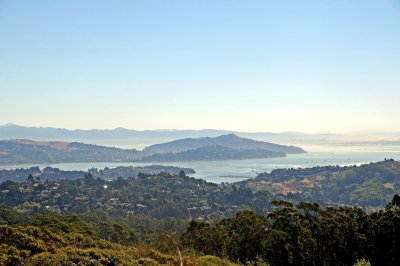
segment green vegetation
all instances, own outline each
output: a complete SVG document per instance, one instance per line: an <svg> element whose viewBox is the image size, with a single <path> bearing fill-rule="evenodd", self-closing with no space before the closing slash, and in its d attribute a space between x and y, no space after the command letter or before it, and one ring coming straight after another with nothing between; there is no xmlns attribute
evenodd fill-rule
<svg viewBox="0 0 400 266"><path fill-rule="evenodd" d="M400 265L400 256L398 252L400 240L400 197L396 195L391 202L385 209L369 214L357 207L323 208L314 203L301 203L296 206L284 201L273 202L276 208L266 216L261 216L249 211L244 211L237 214L235 218L226 219L212 224L202 221L192 221L182 236L182 242L184 246L191 247L201 253L214 255L243 263L260 260L273 265L386 265Z"/></svg>
<svg viewBox="0 0 400 266"><path fill-rule="evenodd" d="M175 236L164 233L158 233L156 238L149 244L144 241L138 240L142 237L135 237L140 233L135 233L122 225L114 222L107 233L113 235L106 240L95 227L104 227L104 222L98 220L91 224L83 221L78 216L68 215L42 214L34 216L23 216L8 207L0 207L0 265L102 265L177 265L181 262L186 265L236 265L226 260L210 256L200 257L190 252L181 253L181 247L178 240ZM11 222L9 217L13 217Z"/></svg>
<svg viewBox="0 0 400 266"><path fill-rule="evenodd" d="M400 164L392 159L377 163L350 167L329 166L304 169L280 169L260 175L255 179L229 184L215 184L186 176L184 171L174 174L165 173L149 174L142 173L126 178L119 177L109 181L93 176L102 172L92 169L81 178L66 180L45 180L29 175L24 182L7 181L0 184L0 243L0 265L73 265L81 261L83 265L141 265L177 264L183 261L188 265L230 265L234 262L250 265L389 265L400 265L400 257L398 253L400 239L400 196L388 196L392 192L397 193L400 181ZM306 203L310 199L325 199L320 203ZM352 203L366 204L361 207L345 205ZM118 168L117 173L125 173L126 168ZM106 169L107 174L113 174Z"/></svg>
<svg viewBox="0 0 400 266"><path fill-rule="evenodd" d="M249 188L227 184L219 185L206 182L202 180L188 177L182 170L179 175L173 175L166 173L154 174L140 174L136 177L131 177L126 179L119 177L109 181L99 178L94 178L91 174L87 174L82 178L71 180L44 180L28 176L27 180L21 183L9 181L0 184L0 202L16 208L22 213L31 214L46 210L58 213L81 213L99 211L133 222L150 229L157 227L170 231L183 231L186 226L186 220L190 218L212 220L232 217L241 209L251 209L260 213L266 214L273 196L267 192L259 192L253 193Z"/></svg>
<svg viewBox="0 0 400 266"><path fill-rule="evenodd" d="M303 201L314 201L326 206L358 205L371 210L384 206L390 199L392 195L400 193L400 163L395 161L387 160L382 162L355 167L344 167L330 166L305 169L283 169L275 170L269 174L261 174L255 179L229 184L215 184L189 177L182 170L177 174L161 173L151 174L137 173L136 169L122 167L102 170L91 169L89 173L73 171L61 171L51 168L45 168L44 175L26 176L24 182L7 181L0 184L0 202L14 207L23 213L29 214L46 210L58 213L83 213L98 210L110 215L132 220L131 216L136 215L134 220L150 229L160 226L162 220L162 228L173 231L184 231L185 219L204 219L209 221L233 217L238 211L248 209L260 215L265 215L272 210L271 200L284 200L296 203ZM20 179L29 172L12 170L0 172L9 173L13 176L18 175ZM176 173L180 168L152 166ZM71 180L53 179L53 175L58 178L70 176ZM118 177L116 175L128 176L129 172L137 175L126 178ZM110 182L99 177L114 178ZM80 175L84 177L72 179Z"/></svg>
<svg viewBox="0 0 400 266"><path fill-rule="evenodd" d="M346 167L332 166L317 167L302 169L278 169L268 173L261 174L255 179L242 182L241 184L255 191L269 191L274 194L279 193L300 193L310 200L325 203L340 205L358 205L364 207L383 207L390 199L392 195L400 193L400 163L391 159L380 162L367 164L359 166L350 166Z"/></svg>
<svg viewBox="0 0 400 266"><path fill-rule="evenodd" d="M257 149L234 149L218 145L214 146L208 146L184 151L175 153L170 152L161 154L155 154L148 156L143 157L137 160L141 162L162 162L191 161L214 160L234 160L243 159L262 158L281 157L285 157L286 153L273 151Z"/></svg>
<svg viewBox="0 0 400 266"><path fill-rule="evenodd" d="M128 226L119 220L103 213L103 217L90 212L79 215L66 214L62 215L46 212L30 215L21 214L14 208L0 205L0 265L179 265L182 261L183 265L235 265L232 261L247 265L269 265L273 266L302 265L400 265L400 255L397 251L400 238L400 196L396 195L385 208L376 212L368 213L356 207L324 208L314 203L301 203L294 205L285 201L272 202L275 207L266 217L247 210L239 212L235 217L211 222L195 220L190 221L185 232L179 235L157 230L143 230L135 226Z"/></svg>
<svg viewBox="0 0 400 266"><path fill-rule="evenodd" d="M75 142L52 142L25 140L0 140L0 165L4 164L51 163L64 163L87 162L129 162L139 157L139 151L133 149L129 150L115 148L96 145L86 144Z"/></svg>

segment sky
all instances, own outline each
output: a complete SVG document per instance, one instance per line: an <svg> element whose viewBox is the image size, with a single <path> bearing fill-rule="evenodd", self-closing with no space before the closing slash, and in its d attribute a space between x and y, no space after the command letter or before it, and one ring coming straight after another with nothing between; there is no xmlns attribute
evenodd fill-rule
<svg viewBox="0 0 400 266"><path fill-rule="evenodd" d="M366 131L371 130L400 131L400 1L380 0L291 1L223 0L182 1L166 0L155 1L49 0L0 0L0 124L12 123L29 126L47 126L73 129L110 128L123 127L133 129L203 129L208 128L245 131L299 131L309 133Z"/></svg>

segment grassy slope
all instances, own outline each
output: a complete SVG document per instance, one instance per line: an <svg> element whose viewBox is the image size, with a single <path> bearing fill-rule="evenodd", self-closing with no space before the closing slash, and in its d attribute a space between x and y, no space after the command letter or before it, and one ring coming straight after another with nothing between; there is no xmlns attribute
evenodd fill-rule
<svg viewBox="0 0 400 266"><path fill-rule="evenodd" d="M123 245L100 239L85 233L74 232L76 231L66 233L59 230L49 229L48 227L27 225L21 226L0 225L0 265L91 265L179 265L181 260L184 265L236 265L227 261L211 256L205 256L201 257L194 255L186 256L184 253L181 259L178 255L178 251L176 254L169 254L163 253L147 245Z"/></svg>

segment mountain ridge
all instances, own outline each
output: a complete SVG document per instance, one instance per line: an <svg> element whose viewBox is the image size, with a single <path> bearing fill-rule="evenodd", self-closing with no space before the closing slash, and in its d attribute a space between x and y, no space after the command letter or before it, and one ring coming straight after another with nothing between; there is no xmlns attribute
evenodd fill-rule
<svg viewBox="0 0 400 266"><path fill-rule="evenodd" d="M244 132L231 130L209 129L189 130L191 129L169 129L147 130L139 130L123 128L107 129L71 129L47 127L28 127L11 124L0 125L0 140L17 139L48 140L77 141L81 141L87 143L98 143L100 142L109 144L118 142L118 140L124 143L130 142L135 143L140 142L144 144L143 147L152 144L170 141L183 138L214 137L229 134L235 134L243 137L261 140L265 140L284 143L293 143L302 140L320 140L343 137L339 134L310 134L298 132Z"/></svg>
<svg viewBox="0 0 400 266"><path fill-rule="evenodd" d="M255 159L258 158L271 158L286 157L286 153L259 149L235 149L218 145L213 146L209 146L199 147L199 148L172 153L173 152L163 153L156 153L151 155L145 156L136 161L143 162L163 162L186 161L207 161L230 160Z"/></svg>
<svg viewBox="0 0 400 266"><path fill-rule="evenodd" d="M283 157L287 154L296 153L294 154L305 153L304 149L294 146L287 146L238 137L232 134L227 135L223 135L213 138L208 137L195 139L191 138L182 139L150 146L141 151L134 149L122 149L78 142L48 141L36 141L25 139L0 140L0 164L56 163L97 162L130 162L141 161L138 159L151 155L169 153L182 161L188 159L175 155L179 152L192 151L184 154L195 160L204 160L208 158L212 160L258 158ZM218 149L212 146L219 146L224 147ZM204 147L212 147L207 149Z"/></svg>
<svg viewBox="0 0 400 266"><path fill-rule="evenodd" d="M145 148L143 151L145 154L149 154L170 152L174 153L199 148L218 145L234 149L248 149L252 150L256 149L267 150L273 152L282 152L286 154L294 154L305 153L304 149L294 146L288 146L244 138L242 138L234 134L227 134L211 138L213 137L193 138L187 138L176 140L170 142L152 145Z"/></svg>
<svg viewBox="0 0 400 266"><path fill-rule="evenodd" d="M112 162L131 161L137 158L140 152L134 149L122 149L97 145L80 143L81 142L44 141L35 141L24 139L14 139L10 140L0 140L0 164L50 163L65 163L88 162L102 162L107 161Z"/></svg>

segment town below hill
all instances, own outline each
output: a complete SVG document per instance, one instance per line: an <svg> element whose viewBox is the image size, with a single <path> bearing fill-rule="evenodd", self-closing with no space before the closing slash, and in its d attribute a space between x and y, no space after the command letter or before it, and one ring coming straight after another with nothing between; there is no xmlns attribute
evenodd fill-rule
<svg viewBox="0 0 400 266"><path fill-rule="evenodd" d="M231 217L240 210L249 209L264 215L271 211L271 201L279 199L293 202L312 201L328 206L356 205L366 209L382 208L394 194L400 194L400 163L391 159L381 162L349 167L329 166L300 169L278 169L268 173L261 174L256 178L229 184L216 184L186 176L185 171L192 173L192 169L158 166L152 166L140 168L122 167L101 170L91 169L87 172L73 171L61 171L52 167L41 170L37 168L13 170L4 170L0 172L3 183L0 186L0 203L7 203L25 212L29 212L33 209L51 209L57 212L70 212L77 213L100 209L114 215L127 215L131 213L138 213L153 218L161 219L171 217L182 219L192 218L210 220Z"/></svg>

